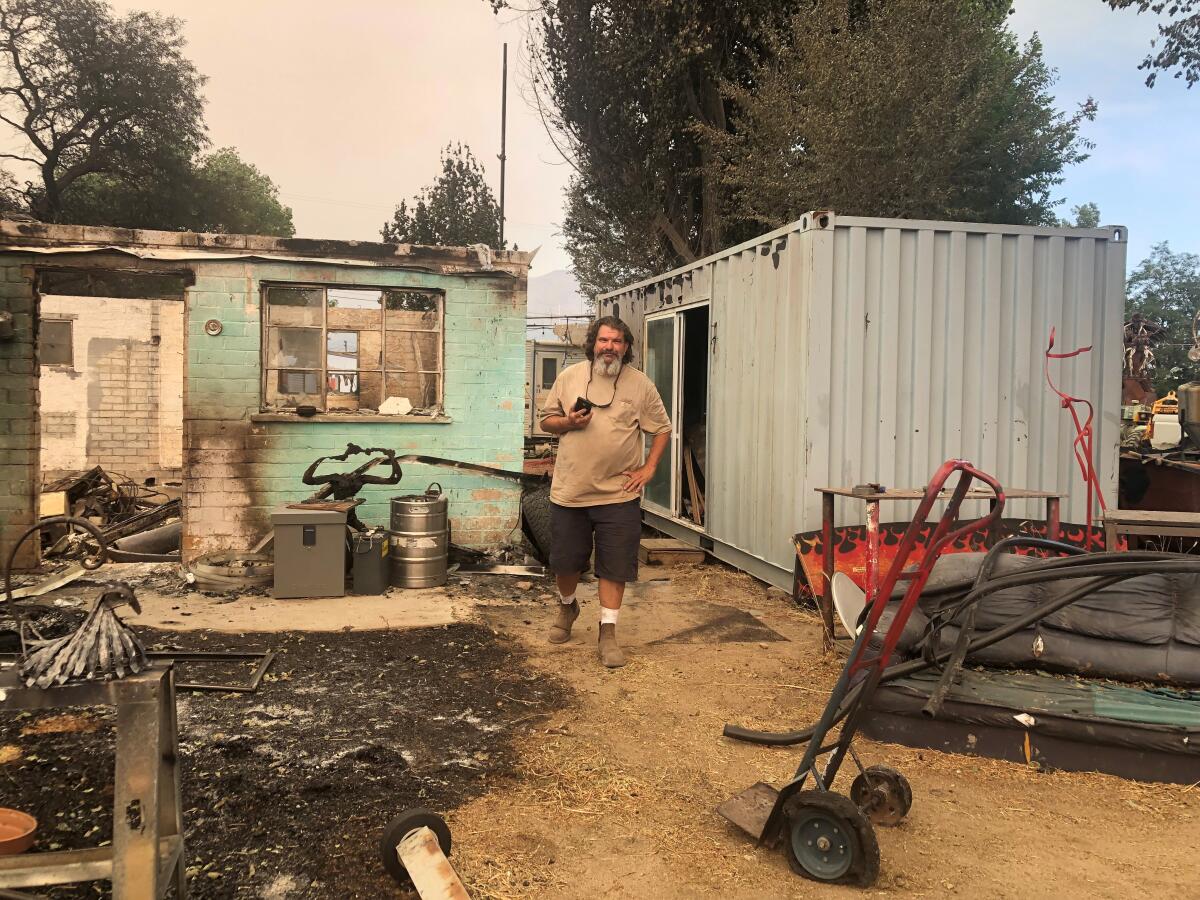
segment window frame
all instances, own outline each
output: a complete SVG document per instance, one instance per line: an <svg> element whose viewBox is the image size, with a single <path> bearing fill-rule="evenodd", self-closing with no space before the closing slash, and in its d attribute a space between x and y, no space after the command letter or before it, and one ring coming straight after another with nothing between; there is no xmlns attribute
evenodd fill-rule
<svg viewBox="0 0 1200 900"><path fill-rule="evenodd" d="M39 317L38 352L38 361L39 365L61 370L74 370L74 330L75 318L70 316L53 315ZM44 337L42 331L47 323L64 324L68 326L68 330L66 343L67 349L67 362L48 362L43 359Z"/></svg>
<svg viewBox="0 0 1200 900"><path fill-rule="evenodd" d="M260 413L265 416L294 414L296 406L268 405L269 380L284 371L317 374L320 402L317 415L341 417L356 411L329 408L329 372L353 371L358 378L358 390L361 394L363 374L376 374L380 377L381 401L386 399L387 378L391 372L436 376L436 397L433 406L414 408L412 413L401 415L371 412L371 418L396 419L419 418L424 420L445 418L445 291L437 288L271 280L260 282ZM378 328L380 340L379 361L375 367L350 370L331 370L328 365L328 341L331 332L354 332L361 351L361 335L374 330L339 325L331 328L329 321L329 291L381 292ZM270 366L270 336L273 328L315 331L320 334L320 369ZM269 292L273 289L291 289L319 291L321 295L321 320L319 325L273 324L270 320ZM389 369L387 362L387 339L389 334L437 334L435 342L437 352L436 369ZM387 327L387 296L389 292L427 294L436 304L436 322L433 328Z"/></svg>
<svg viewBox="0 0 1200 900"><path fill-rule="evenodd" d="M562 360L558 355L552 354L546 354L541 357L542 368L538 390L544 391L552 389L555 381L560 373ZM546 376L546 365L547 361L553 363L554 371L548 382Z"/></svg>

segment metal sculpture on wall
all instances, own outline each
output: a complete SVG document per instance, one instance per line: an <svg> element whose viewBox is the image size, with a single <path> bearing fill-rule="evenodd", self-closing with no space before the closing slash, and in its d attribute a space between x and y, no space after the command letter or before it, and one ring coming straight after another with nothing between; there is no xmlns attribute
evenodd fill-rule
<svg viewBox="0 0 1200 900"><path fill-rule="evenodd" d="M362 448L350 442L343 454L320 457L311 464L302 476L303 483L310 486L322 486L304 503L321 503L331 496L335 502L353 499L365 485L397 485L403 476L394 451L384 448ZM383 454L371 459L349 472L316 475L316 471L323 462L330 460L344 462L355 454ZM371 468L385 461L391 464L391 473L386 478L367 474ZM356 531L366 531L366 526L357 518L356 511L352 508L347 511L347 524Z"/></svg>

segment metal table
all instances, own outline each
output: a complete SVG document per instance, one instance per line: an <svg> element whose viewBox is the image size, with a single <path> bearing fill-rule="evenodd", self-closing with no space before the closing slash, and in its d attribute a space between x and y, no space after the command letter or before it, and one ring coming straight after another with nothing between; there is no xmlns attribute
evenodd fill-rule
<svg viewBox="0 0 1200 900"><path fill-rule="evenodd" d="M187 897L178 761L177 729L173 669L167 665L109 682L86 682L47 689L27 688L19 684L14 666L0 671L0 711L103 705L115 705L117 714L112 846L87 849L0 856L0 888L37 887L111 878L114 897L123 900L159 900L173 882L180 900Z"/></svg>
<svg viewBox="0 0 1200 900"><path fill-rule="evenodd" d="M924 497L925 489L889 489L877 484L870 484L853 487L825 487L816 489L822 496L822 571L823 591L818 603L824 626L826 647L833 642L834 622L831 586L835 564L833 535L835 518L835 501L838 496L864 500L867 505L866 527L868 543L866 565L867 596L872 596L878 584L880 505L882 501L919 501ZM1052 540L1060 539L1060 515L1061 493L1005 488L1005 502L1015 500L1044 499L1046 504L1047 537ZM963 500L988 500L990 509L996 506L995 494L989 489L971 489ZM951 490L942 490L942 497L949 499ZM994 533L988 539L989 546L995 538Z"/></svg>

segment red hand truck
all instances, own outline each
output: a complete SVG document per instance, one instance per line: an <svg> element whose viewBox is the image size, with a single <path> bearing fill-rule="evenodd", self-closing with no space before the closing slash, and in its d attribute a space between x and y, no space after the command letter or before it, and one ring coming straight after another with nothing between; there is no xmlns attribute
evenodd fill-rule
<svg viewBox="0 0 1200 900"><path fill-rule="evenodd" d="M851 746L858 727L942 549L977 532L985 533L1001 515L1004 503L1003 489L996 480L964 460L949 460L936 471L900 544L887 575L867 598L866 618L859 630L846 664L831 693L821 719L802 738L776 741L782 743L808 742L804 757L791 780L779 790L761 781L723 803L716 811L760 842L774 848L782 842L792 871L816 881L870 886L878 876L880 853L872 825L897 825L911 808L912 791L903 775L890 767L875 765L864 768ZM960 506L975 479L991 488L997 500L987 515L953 530ZM927 551L919 564L909 571L908 563L935 503L945 499L948 505L929 538ZM847 797L831 789L847 754L859 770ZM885 632L877 636L878 624L896 585L905 580L909 585ZM947 501L942 490L955 471L961 474ZM837 737L830 736L839 721L843 723ZM826 754L830 755L822 768L817 761Z"/></svg>

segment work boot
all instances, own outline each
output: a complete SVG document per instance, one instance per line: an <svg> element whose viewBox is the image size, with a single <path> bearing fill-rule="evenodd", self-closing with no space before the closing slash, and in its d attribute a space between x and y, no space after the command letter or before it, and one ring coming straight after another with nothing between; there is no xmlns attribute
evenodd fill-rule
<svg viewBox="0 0 1200 900"><path fill-rule="evenodd" d="M548 637L549 642L559 644L567 642L570 638L571 630L574 622L578 616L580 611L578 599L569 604L557 603L559 607L555 621L550 629Z"/></svg>
<svg viewBox="0 0 1200 900"><path fill-rule="evenodd" d="M615 623L602 623L600 627L598 645L600 660L605 667L616 668L624 666L627 662L623 653L616 640Z"/></svg>

